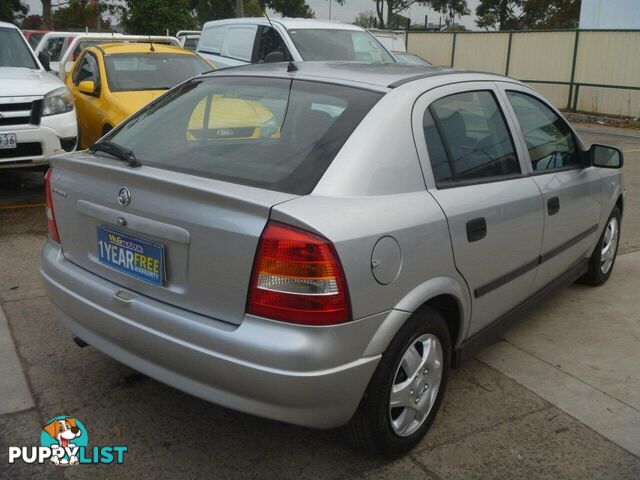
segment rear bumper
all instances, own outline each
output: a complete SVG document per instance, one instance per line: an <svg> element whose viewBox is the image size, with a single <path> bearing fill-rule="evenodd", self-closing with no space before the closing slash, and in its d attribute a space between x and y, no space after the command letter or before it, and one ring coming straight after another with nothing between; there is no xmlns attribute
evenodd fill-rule
<svg viewBox="0 0 640 480"><path fill-rule="evenodd" d="M319 428L332 428L346 423L354 413L380 358L380 354L365 356L364 352L386 316L380 315L334 327L312 327L298 326L247 316L240 326L231 325L185 311L131 292L126 301L115 297L122 288L76 266L65 259L58 245L48 242L43 249L41 274L59 320L77 336L106 354L147 375L188 393L229 408L285 422Z"/></svg>

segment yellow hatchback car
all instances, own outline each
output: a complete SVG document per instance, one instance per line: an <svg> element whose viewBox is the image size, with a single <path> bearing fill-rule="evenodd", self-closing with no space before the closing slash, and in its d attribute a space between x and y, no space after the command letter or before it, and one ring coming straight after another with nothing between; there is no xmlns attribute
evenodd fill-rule
<svg viewBox="0 0 640 480"><path fill-rule="evenodd" d="M192 51L160 44L140 43L92 45L83 51L66 79L66 83L74 98L78 118L79 144L80 148L87 148L114 127L154 99L181 82L199 74L213 69L212 65Z"/></svg>

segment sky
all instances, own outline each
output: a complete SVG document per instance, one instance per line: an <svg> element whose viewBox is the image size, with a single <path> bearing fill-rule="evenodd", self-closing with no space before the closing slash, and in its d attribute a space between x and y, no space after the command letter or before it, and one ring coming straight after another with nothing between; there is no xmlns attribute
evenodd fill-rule
<svg viewBox="0 0 640 480"><path fill-rule="evenodd" d="M307 2L314 11L318 19L329 19L329 3L331 2L331 19L351 23L352 23L360 11L368 11L375 12L375 5L374 0L345 0L345 4L342 6L337 5L334 0L307 0ZM437 23L440 15L425 7L415 5L409 8L408 12L402 12L403 15L409 16L414 23L424 23L424 15L429 15L429 23ZM471 29L476 29L474 11L480 0L468 0L468 4L472 15L461 18L460 23ZM42 5L40 0L22 0L29 5L31 14L40 14L42 10Z"/></svg>

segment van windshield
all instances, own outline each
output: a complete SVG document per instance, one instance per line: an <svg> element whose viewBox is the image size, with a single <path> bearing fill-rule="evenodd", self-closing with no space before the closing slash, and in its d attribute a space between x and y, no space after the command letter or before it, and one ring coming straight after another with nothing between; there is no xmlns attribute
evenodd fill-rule
<svg viewBox="0 0 640 480"><path fill-rule="evenodd" d="M17 29L12 28L0 27L0 67L19 67L31 69L39 69L39 68L27 44Z"/></svg>
<svg viewBox="0 0 640 480"><path fill-rule="evenodd" d="M132 150L142 164L240 184L300 195L310 193L356 127L379 99L382 94L356 88L314 82L275 78L262 78L238 76L214 77L192 80L167 93L111 133L107 139Z"/></svg>
<svg viewBox="0 0 640 480"><path fill-rule="evenodd" d="M395 63L394 59L371 34L365 31L357 30L331 29L317 29L292 29L287 31L304 61L355 61L379 63Z"/></svg>

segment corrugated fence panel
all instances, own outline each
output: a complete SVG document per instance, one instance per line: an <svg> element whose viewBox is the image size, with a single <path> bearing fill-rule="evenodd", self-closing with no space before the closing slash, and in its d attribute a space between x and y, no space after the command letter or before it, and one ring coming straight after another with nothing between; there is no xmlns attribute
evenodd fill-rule
<svg viewBox="0 0 640 480"><path fill-rule="evenodd" d="M509 74L512 78L533 80L570 82L575 38L575 32L528 32L526 33L513 33Z"/></svg>
<svg viewBox="0 0 640 480"><path fill-rule="evenodd" d="M566 109L569 96L569 85L543 84L532 82L527 83L546 98L557 108L562 109Z"/></svg>
<svg viewBox="0 0 640 480"><path fill-rule="evenodd" d="M579 92L577 110L585 112L634 117L640 116L640 91L634 90L627 90L607 88L589 87L581 86Z"/></svg>
<svg viewBox="0 0 640 480"><path fill-rule="evenodd" d="M451 56L453 45L453 39L454 35L449 33L409 33L408 40L407 51L419 55L435 65L451 66Z"/></svg>
<svg viewBox="0 0 640 480"><path fill-rule="evenodd" d="M454 67L459 68L502 74L505 74L508 48L508 36L500 33L472 34L467 34L459 33L457 36L455 46Z"/></svg>
<svg viewBox="0 0 640 480"><path fill-rule="evenodd" d="M452 49L454 54L454 67L504 74L508 63L510 77L527 81L561 109L574 108L579 111L635 117L640 117L640 90L615 88L620 86L640 88L640 30L626 31L586 31L492 32L462 33L449 33L409 32L408 51L419 55L438 65L451 66ZM576 35L578 39L575 61L574 87L570 87L574 65L574 53L576 46ZM511 34L511 46L509 50L509 38Z"/></svg>
<svg viewBox="0 0 640 480"><path fill-rule="evenodd" d="M633 86L640 87L640 32L589 32L580 32L580 39L578 49L576 71L576 82L596 84Z"/></svg>

